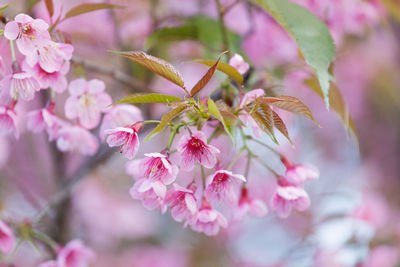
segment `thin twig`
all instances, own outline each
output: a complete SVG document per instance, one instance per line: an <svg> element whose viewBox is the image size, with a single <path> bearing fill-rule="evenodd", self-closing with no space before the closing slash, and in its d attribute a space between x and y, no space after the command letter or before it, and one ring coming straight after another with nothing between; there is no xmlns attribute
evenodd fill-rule
<svg viewBox="0 0 400 267"><path fill-rule="evenodd" d="M229 41L226 26L224 20L225 11L222 5L221 4L220 0L215 0L217 6L219 17L219 22L221 30L222 38L224 46L224 51L228 51L228 56L231 57Z"/></svg>

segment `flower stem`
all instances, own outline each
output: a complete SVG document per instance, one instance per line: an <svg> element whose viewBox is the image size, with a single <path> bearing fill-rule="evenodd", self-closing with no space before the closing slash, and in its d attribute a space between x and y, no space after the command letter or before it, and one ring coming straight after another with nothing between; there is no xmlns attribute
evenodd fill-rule
<svg viewBox="0 0 400 267"><path fill-rule="evenodd" d="M143 124L160 123L160 121L158 120L145 120L147 121L143 121Z"/></svg>
<svg viewBox="0 0 400 267"><path fill-rule="evenodd" d="M14 46L13 40L8 41L10 42L10 47L12 59L12 62L16 62L16 58Z"/></svg>
<svg viewBox="0 0 400 267"><path fill-rule="evenodd" d="M225 25L224 20L225 11L221 4L220 0L215 0L217 6L219 17L219 22L221 30L221 33L225 51L228 51L228 56L230 57L231 55L229 50L230 48L229 41L227 33L227 30Z"/></svg>
<svg viewBox="0 0 400 267"><path fill-rule="evenodd" d="M255 139L251 136L246 136L245 135L246 139L251 140L267 148L274 153L280 157L284 156L283 155L275 149L267 144L264 143L256 139Z"/></svg>
<svg viewBox="0 0 400 267"><path fill-rule="evenodd" d="M260 159L261 158L256 157L255 159L264 167L269 170L272 174L278 178L281 176L276 172L267 164Z"/></svg>

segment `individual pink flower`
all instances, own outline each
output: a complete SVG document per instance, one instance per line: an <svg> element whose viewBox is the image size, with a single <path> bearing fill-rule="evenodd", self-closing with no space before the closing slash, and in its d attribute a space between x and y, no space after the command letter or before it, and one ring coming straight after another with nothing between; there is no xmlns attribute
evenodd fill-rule
<svg viewBox="0 0 400 267"><path fill-rule="evenodd" d="M112 129L118 127L122 127L128 125L133 121L142 121L143 119L142 113L140 109L133 105L127 104L119 104L107 109L100 127L99 134L102 141L105 137L104 131L107 129Z"/></svg>
<svg viewBox="0 0 400 267"><path fill-rule="evenodd" d="M101 112L103 112L107 106L112 103L112 99L108 94L104 92L105 88L105 85L103 81L95 79L88 81L81 78L72 81L69 85L68 89L71 96L67 100L65 104L65 114L67 118L72 119L78 118L81 125L86 128L89 129L95 128L99 123L101 118Z"/></svg>
<svg viewBox="0 0 400 267"><path fill-rule="evenodd" d="M79 126L66 126L58 131L57 148L64 152L68 151L77 152L88 156L93 155L97 152L98 148L98 141L94 135L87 130Z"/></svg>
<svg viewBox="0 0 400 267"><path fill-rule="evenodd" d="M310 200L308 195L306 191L302 188L290 185L283 177L280 177L278 183L279 184L276 191L271 199L271 204L270 202L271 209L277 211L278 215L282 218L286 218L289 216L292 209L293 208L299 211L305 211L310 205Z"/></svg>
<svg viewBox="0 0 400 267"><path fill-rule="evenodd" d="M41 68L45 71L49 73L60 71L62 67L65 62L71 59L74 48L71 44L58 43L51 41L44 46L39 47L35 53L28 54L25 59L27 64L33 68L36 64L39 64Z"/></svg>
<svg viewBox="0 0 400 267"><path fill-rule="evenodd" d="M22 69L30 74L35 77L39 84L40 89L45 89L50 88L54 90L55 92L60 93L64 92L67 87L68 83L67 78L66 80L66 75L69 71L70 65L69 61L65 61L62 65L59 71L55 71L50 73L41 68L40 64L36 64L32 67L24 61L22 65Z"/></svg>
<svg viewBox="0 0 400 267"><path fill-rule="evenodd" d="M144 123L140 121L130 126L123 127L119 127L112 129L105 130L105 134L108 136L106 140L109 146L112 147L121 146L121 150L126 158L133 159L136 154L140 144L138 136L138 132L142 129Z"/></svg>
<svg viewBox="0 0 400 267"><path fill-rule="evenodd" d="M224 170L218 170L213 174L207 177L205 185L205 190L204 194L208 201L219 201L225 199L232 203L237 200L237 192L235 192L235 186L237 186L239 181L246 182L245 176L238 174L233 174L232 172Z"/></svg>
<svg viewBox="0 0 400 267"><path fill-rule="evenodd" d="M258 97L264 96L265 92L263 89L254 89L245 94L242 98L240 102L240 108L242 108L253 101ZM244 122L245 123L249 123L253 130L254 135L257 137L261 137L260 130L260 129L257 123L253 118L253 117L246 113L245 114L239 115L240 120Z"/></svg>
<svg viewBox="0 0 400 267"><path fill-rule="evenodd" d="M12 230L6 223L1 220L0 221L0 251L5 254L7 254L11 253L14 247L15 243L15 238L14 234Z"/></svg>
<svg viewBox="0 0 400 267"><path fill-rule="evenodd" d="M207 141L206 137L203 133L199 131L195 131L192 135L188 136L183 136L180 140L177 149L181 155L181 168L187 171L192 171L198 162L206 168L211 168L215 166L216 162L216 154L221 152L217 148L211 145L207 145Z"/></svg>
<svg viewBox="0 0 400 267"><path fill-rule="evenodd" d="M193 190L179 186L178 184L174 184L172 189L167 192L164 202L167 206L170 206L172 216L176 221L181 222L186 219L188 220L192 220L197 211L197 206Z"/></svg>
<svg viewBox="0 0 400 267"><path fill-rule="evenodd" d="M147 181L144 179L140 179L142 180L137 181L130 190L130 194L133 199L141 200L144 207L150 210L153 210L161 207L162 212L165 212L166 206L162 204L166 195L166 187L159 181L152 183L150 188L146 188L142 185Z"/></svg>
<svg viewBox="0 0 400 267"><path fill-rule="evenodd" d="M51 39L48 30L49 25L41 19L35 19L25 14L18 14L15 18L15 20L7 23L4 29L4 35L7 39L12 40L16 40L17 45L20 52L25 55L34 54L37 47L40 47L48 43Z"/></svg>
<svg viewBox="0 0 400 267"><path fill-rule="evenodd" d="M266 215L268 213L268 209L266 204L260 199L248 197L248 189L244 187L243 186L241 193L237 209L236 208L235 214L234 216L236 220L240 220L241 219L248 213L258 217L262 217Z"/></svg>
<svg viewBox="0 0 400 267"><path fill-rule="evenodd" d="M319 170L316 168L310 165L296 164L292 164L286 157L282 157L281 160L284 165L285 165L286 169L285 178L287 182L295 186L299 186L304 184L306 181L313 180L317 179L319 176Z"/></svg>
<svg viewBox="0 0 400 267"><path fill-rule="evenodd" d="M234 54L230 59L229 61L229 65L230 65L237 69L237 71L241 74L245 74L249 69L249 64L244 61L242 56L238 54Z"/></svg>
<svg viewBox="0 0 400 267"><path fill-rule="evenodd" d="M203 205L200 209L195 219L191 224L191 228L195 231L200 232L204 232L206 235L211 236L217 235L221 227L225 228L229 225L226 219L221 213L216 210L212 209L210 205L205 201L203 201Z"/></svg>
<svg viewBox="0 0 400 267"><path fill-rule="evenodd" d="M8 90L9 96L15 100L19 99L29 101L33 99L36 91L40 91L40 87L38 81L29 73L23 71L19 71L14 73L3 78L3 79L0 83L0 90Z"/></svg>
<svg viewBox="0 0 400 267"><path fill-rule="evenodd" d="M72 240L67 243L57 254L57 258L56 262L58 267L88 267L95 257L95 254L93 250L85 246L81 240Z"/></svg>
<svg viewBox="0 0 400 267"><path fill-rule="evenodd" d="M14 108L15 103L10 106L0 106L0 135L7 135L11 133L13 133L16 138L19 138L19 130L17 124L17 115Z"/></svg>
<svg viewBox="0 0 400 267"><path fill-rule="evenodd" d="M30 111L27 115L27 125L28 129L35 133L39 133L45 129L49 136L49 141L52 141L58 138L59 132L63 127L67 126L67 123L55 115L54 110L54 102L47 107L39 110Z"/></svg>

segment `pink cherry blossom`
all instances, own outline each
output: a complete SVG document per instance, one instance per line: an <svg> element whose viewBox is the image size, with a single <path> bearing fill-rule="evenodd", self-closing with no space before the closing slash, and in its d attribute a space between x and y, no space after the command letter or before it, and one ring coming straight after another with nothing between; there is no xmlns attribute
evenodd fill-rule
<svg viewBox="0 0 400 267"><path fill-rule="evenodd" d="M57 146L61 151L66 152L66 151L77 152L88 156L93 155L97 152L98 148L98 141L96 137L91 133L87 130L79 126L66 126L61 129L58 132Z"/></svg>
<svg viewBox="0 0 400 267"><path fill-rule="evenodd" d="M57 254L57 258L56 262L58 267L88 267L95 257L95 254L93 250L85 246L81 240L72 240L67 243Z"/></svg>
<svg viewBox="0 0 400 267"><path fill-rule="evenodd" d="M205 190L204 194L208 201L218 201L226 199L230 202L235 202L237 199L237 192L235 192L235 186L237 186L239 181L246 182L245 176L238 174L233 174L232 172L224 170L217 170L214 174L207 177L205 186Z"/></svg>
<svg viewBox="0 0 400 267"><path fill-rule="evenodd" d="M141 200L144 207L150 210L153 210L161 207L162 212L165 212L166 206L162 204L166 194L166 187L159 181L152 183L150 183L150 187L147 186L148 182L146 179L142 179L137 181L130 190L130 194L133 199Z"/></svg>
<svg viewBox="0 0 400 267"><path fill-rule="evenodd" d="M45 129L49 136L49 141L52 141L58 138L59 132L63 127L67 126L67 123L55 115L54 110L54 104L50 104L48 107L38 110L31 111L27 115L27 125L28 129L35 133L41 132Z"/></svg>
<svg viewBox="0 0 400 267"><path fill-rule="evenodd" d="M20 52L25 55L34 54L37 47L40 47L50 42L50 35L48 31L49 25L40 19L35 19L25 14L18 14L15 18L15 20L7 23L4 29L4 35L7 39L12 40L16 40L17 45Z"/></svg>
<svg viewBox="0 0 400 267"><path fill-rule="evenodd" d="M112 103L112 99L108 94L104 92L105 88L105 85L103 81L95 79L88 81L81 78L74 80L70 83L68 88L70 95L65 104L65 113L68 119L73 119L78 118L81 125L86 128L89 129L95 128L99 123L101 118L101 112L103 112L107 106Z"/></svg>
<svg viewBox="0 0 400 267"><path fill-rule="evenodd" d="M51 73L46 71L37 63L32 67L24 61L22 65L22 69L27 72L38 80L40 89L45 89L50 88L54 90L55 92L60 93L64 92L67 87L68 83L65 75L69 72L70 66L69 61L65 61L62 65L59 71L55 71Z"/></svg>
<svg viewBox="0 0 400 267"><path fill-rule="evenodd" d="M172 216L176 221L181 222L186 219L191 220L197 211L197 206L193 190L179 186L178 184L174 184L173 188L168 191L165 198L164 203L171 208L171 212Z"/></svg>
<svg viewBox="0 0 400 267"><path fill-rule="evenodd" d="M0 220L0 251L5 254L7 254L11 253L14 247L15 243L15 238L14 234L12 230L4 221Z"/></svg>
<svg viewBox="0 0 400 267"><path fill-rule="evenodd" d="M19 129L17 125L17 115L14 108L14 105L10 106L0 106L0 135L7 135L11 133L13 133L16 138L19 138Z"/></svg>
<svg viewBox="0 0 400 267"><path fill-rule="evenodd" d="M71 44L58 43L51 41L43 47L39 47L35 53L28 54L26 57L26 62L29 66L33 67L37 64L39 64L41 68L45 71L49 73L60 71L62 67L65 62L71 59L74 48Z"/></svg>
<svg viewBox="0 0 400 267"><path fill-rule="evenodd" d="M266 204L260 199L254 198L248 196L248 189L244 187L243 186L241 193L240 200L239 198L239 203L234 216L236 220L240 220L241 219L248 213L258 217L262 217L266 215L268 213L268 209Z"/></svg>
<svg viewBox="0 0 400 267"><path fill-rule="evenodd" d="M177 149L181 154L181 168L187 171L192 171L198 162L207 168L211 168L215 166L216 162L216 154L221 152L217 148L211 145L207 145L207 140L205 134L199 131L195 131L191 136L183 136L180 140Z"/></svg>
<svg viewBox="0 0 400 267"><path fill-rule="evenodd" d="M284 164L286 168L286 172L285 177L286 181L292 185L296 186L303 185L306 181L313 180L317 179L319 176L319 170L316 168L310 165L296 164L292 164L286 157L282 157L281 160L283 164Z"/></svg>
<svg viewBox="0 0 400 267"><path fill-rule="evenodd" d="M115 105L110 108L106 110L106 113L103 118L99 133L101 140L104 140L105 136L103 131L107 129L112 129L118 127L122 127L128 125L134 121L142 121L143 119L142 113L140 109L133 105L125 104L118 104L120 105Z"/></svg>
<svg viewBox="0 0 400 267"><path fill-rule="evenodd" d="M216 210L212 209L211 206L203 201L203 205L200 209L195 219L191 224L191 228L195 231L200 232L204 232L205 235L212 236L217 235L221 227L225 228L229 225L226 219L221 213Z"/></svg>
<svg viewBox="0 0 400 267"><path fill-rule="evenodd" d="M310 200L308 195L306 191L302 188L290 185L287 181L285 181L283 177L279 177L279 184L273 196L272 196L270 205L272 210L276 210L280 218L286 218L289 216L292 209L293 208L299 211L305 211L310 205Z"/></svg>
<svg viewBox="0 0 400 267"><path fill-rule="evenodd" d="M138 136L138 132L142 129L143 123L141 122L137 122L130 126L123 127L119 127L112 129L105 130L105 134L108 135L106 140L109 146L112 147L121 146L121 150L126 158L131 159L136 155L138 149L140 144Z"/></svg>
<svg viewBox="0 0 400 267"><path fill-rule="evenodd" d="M249 64L244 61L242 56L238 54L234 54L229 60L229 65L230 65L237 69L237 71L241 74L245 74L249 69Z"/></svg>
<svg viewBox="0 0 400 267"><path fill-rule="evenodd" d="M29 101L33 99L36 91L40 91L40 87L38 82L30 73L24 72L17 72L10 75L5 76L0 84L0 90L9 90L9 96L16 100L19 99Z"/></svg>

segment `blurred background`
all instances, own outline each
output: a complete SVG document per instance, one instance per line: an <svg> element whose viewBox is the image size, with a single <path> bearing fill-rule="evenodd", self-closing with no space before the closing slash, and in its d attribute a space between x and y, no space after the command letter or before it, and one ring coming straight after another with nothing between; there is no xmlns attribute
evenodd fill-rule
<svg viewBox="0 0 400 267"><path fill-rule="evenodd" d="M293 1L307 8L327 24L335 41L337 54L332 70L336 86L343 95L329 112L321 99L306 83L310 76L293 40L267 13L246 1L220 0L225 10L224 21L230 34L232 51L240 53L251 66L250 88L264 88L272 93L296 96L307 104L322 127L318 128L307 120L289 115L284 116L295 147L281 137L278 149L295 162L312 164L320 169L320 179L307 185L312 207L304 213L293 212L288 219L280 219L272 212L262 218L247 217L241 221L232 223L216 237L209 237L191 230L174 221L170 215L146 210L138 201L131 199L128 192L134 180L125 171L126 162L120 154L101 146L98 156L86 157L72 153L60 153L45 135L23 131L18 141L12 136L0 136L0 214L16 221L34 219L62 190L66 195L41 220L38 227L62 244L78 237L96 251L97 258L93 266L152 267L215 266L325 266L400 267L400 120L400 2L393 0L299 0ZM151 91L183 96L179 88L153 75L140 66L107 52L107 50L145 50L174 64L182 73L188 88L194 85L207 68L187 61L201 58L214 60L223 48L218 9L214 0L116 0L111 2L125 7L88 13L61 23L58 27L61 36L71 41L75 49L69 79L84 73L88 79L97 78L106 81L106 90L115 100L130 93L141 91ZM261 166L253 164L249 173L249 190L268 204L275 179ZM5 14L11 18L21 12L50 21L43 1L11 0ZM13 259L14 266L34 266L41 260L49 257L44 250L36 251L29 243L23 242ZM185 25L190 22L196 27L198 35L190 41L165 37L152 34L159 28ZM142 144L138 157L149 151L160 151L169 136L161 134L151 142ZM96 1L54 0L55 12L54 18L77 4ZM167 108L153 104L140 107L146 119L159 118ZM254 150L261 154L281 173L283 168L271 152L254 146ZM44 106L39 95L30 103L21 107L21 113ZM1 37L0 52L6 63L10 61L8 41ZM218 73L202 93L206 95L224 79ZM224 154L233 157L235 153L228 140L217 140L224 148ZM64 111L62 104L55 108L62 118ZM67 98L65 94L57 96L61 103ZM73 181L73 186L63 191Z"/></svg>

